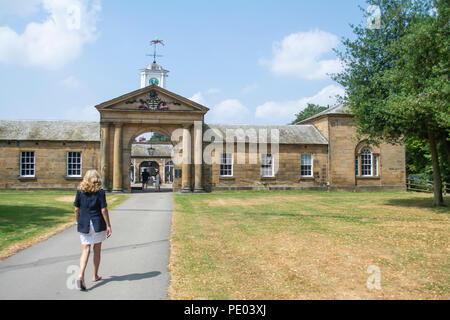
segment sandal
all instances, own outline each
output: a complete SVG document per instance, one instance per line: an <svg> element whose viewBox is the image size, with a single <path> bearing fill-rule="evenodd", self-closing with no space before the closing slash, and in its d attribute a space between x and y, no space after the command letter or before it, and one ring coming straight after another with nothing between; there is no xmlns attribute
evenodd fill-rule
<svg viewBox="0 0 450 320"><path fill-rule="evenodd" d="M85 285L84 285L82 280L80 279L78 279L77 282L77 286L80 290L81 291L85 291L87 290Z"/></svg>

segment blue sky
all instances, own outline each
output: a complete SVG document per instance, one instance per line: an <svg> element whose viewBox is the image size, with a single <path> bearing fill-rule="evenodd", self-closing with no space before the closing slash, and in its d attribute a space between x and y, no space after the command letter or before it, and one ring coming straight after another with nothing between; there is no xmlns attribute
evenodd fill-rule
<svg viewBox="0 0 450 320"><path fill-rule="evenodd" d="M207 123L237 123L286 124L309 102L333 105L336 95L344 91L325 74L340 69L340 64L331 49L338 46L341 37L352 37L350 23L359 24L363 19L359 5L366 7L365 1L350 0L282 1L199 1L39 0L0 0L0 119L97 120L98 115L94 105L140 88L139 70L151 62L149 41L157 37L166 43L158 52L165 56L157 60L169 73L167 89L185 97L190 98L210 108L206 118Z"/></svg>

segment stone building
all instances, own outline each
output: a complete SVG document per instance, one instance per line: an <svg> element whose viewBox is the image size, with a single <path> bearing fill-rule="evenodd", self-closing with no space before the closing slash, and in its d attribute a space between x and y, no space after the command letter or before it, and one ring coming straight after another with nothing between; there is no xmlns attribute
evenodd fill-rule
<svg viewBox="0 0 450 320"><path fill-rule="evenodd" d="M158 169L163 181L170 184L174 191L195 192L230 189L405 189L405 149L403 145L382 144L375 146L356 140L356 130L353 118L345 106L338 105L295 125L266 126L256 125L213 125L204 123L204 116L210 109L165 89L167 71L154 62L141 72L141 88L95 106L100 114L100 122L40 121L0 121L0 189L73 189L78 185L86 171L93 168L102 174L105 189L114 192L131 192L133 184L140 182L140 174L145 167L153 172ZM156 132L170 139L171 143L137 143L136 138L147 132Z"/></svg>

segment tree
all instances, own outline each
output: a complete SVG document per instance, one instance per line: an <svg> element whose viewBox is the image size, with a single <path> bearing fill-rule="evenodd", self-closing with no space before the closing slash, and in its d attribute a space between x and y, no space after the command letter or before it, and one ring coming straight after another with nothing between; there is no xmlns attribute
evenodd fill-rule
<svg viewBox="0 0 450 320"><path fill-rule="evenodd" d="M164 135L154 132L156 133L153 133L151 137L148 141L149 142L169 142L169 138L168 140Z"/></svg>
<svg viewBox="0 0 450 320"><path fill-rule="evenodd" d="M328 109L328 107L326 106L322 106L315 104L308 103L307 107L297 114L296 115L296 119L290 124L295 124L301 121L309 118L323 111Z"/></svg>
<svg viewBox="0 0 450 320"><path fill-rule="evenodd" d="M434 185L434 195L433 206L443 205L440 161L449 161L449 155L439 157L439 144L448 151L450 131L449 93L450 89L448 81L449 67L449 28L448 24L449 0L368 0L368 4L380 6L381 12L381 25L379 29L371 29L364 26L352 26L356 36L355 40L347 39L343 41L344 51L335 50L344 63L344 71L332 77L345 88L347 96L342 99L348 104L355 117L359 135L368 135L370 140L375 143L382 141L393 143L404 143L405 137L427 143L432 161Z"/></svg>

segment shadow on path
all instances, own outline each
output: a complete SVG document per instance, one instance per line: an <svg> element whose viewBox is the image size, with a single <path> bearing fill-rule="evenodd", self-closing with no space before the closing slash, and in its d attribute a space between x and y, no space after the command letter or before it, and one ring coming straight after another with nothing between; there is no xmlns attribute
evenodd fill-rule
<svg viewBox="0 0 450 320"><path fill-rule="evenodd" d="M158 271L150 271L152 272L140 273L135 273L126 275L118 276L112 276L106 279L99 280L95 285L87 289L89 291L104 285L110 282L117 281L133 281L151 278L158 276L162 273Z"/></svg>

